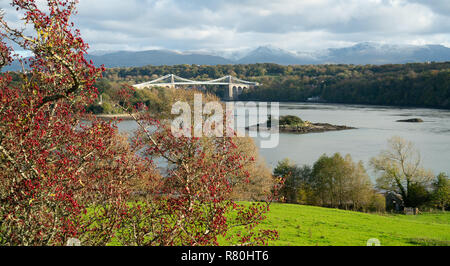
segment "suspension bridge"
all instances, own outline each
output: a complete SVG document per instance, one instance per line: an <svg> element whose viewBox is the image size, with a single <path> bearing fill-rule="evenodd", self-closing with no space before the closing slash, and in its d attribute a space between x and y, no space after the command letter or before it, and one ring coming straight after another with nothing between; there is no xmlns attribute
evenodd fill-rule
<svg viewBox="0 0 450 266"><path fill-rule="evenodd" d="M154 87L159 87L174 88L188 86L206 86L210 85L215 86L225 86L225 91L224 95L225 99L229 100L233 100L237 99L240 94L246 89L261 85L256 82L246 81L229 75L224 77L212 80L204 81L197 81L183 78L173 74L169 74L151 81L139 84L133 85L136 89L142 89Z"/></svg>

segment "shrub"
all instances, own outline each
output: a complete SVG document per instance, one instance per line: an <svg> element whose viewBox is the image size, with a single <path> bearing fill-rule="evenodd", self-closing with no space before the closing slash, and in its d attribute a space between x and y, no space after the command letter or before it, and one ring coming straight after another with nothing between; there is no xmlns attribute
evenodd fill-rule
<svg viewBox="0 0 450 266"><path fill-rule="evenodd" d="M386 211L386 200L384 195L377 193L373 193L370 198L369 205L368 203L367 209L368 211L373 212L378 212L382 213Z"/></svg>
<svg viewBox="0 0 450 266"><path fill-rule="evenodd" d="M303 124L304 123L302 119L296 116L288 115L286 116L284 116L280 117L279 125L282 126L298 126Z"/></svg>

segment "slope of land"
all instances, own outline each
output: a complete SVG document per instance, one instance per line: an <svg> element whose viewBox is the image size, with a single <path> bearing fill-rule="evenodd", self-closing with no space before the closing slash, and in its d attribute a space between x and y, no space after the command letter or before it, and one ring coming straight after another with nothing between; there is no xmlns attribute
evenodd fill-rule
<svg viewBox="0 0 450 266"><path fill-rule="evenodd" d="M329 245L338 246L366 246L368 239L378 238L383 246L428 245L450 245L450 213L424 214L416 216L394 215L380 215L308 206L284 204L273 204L266 220L259 226L263 228L279 230L280 239L269 244L272 245L295 246L325 246Z"/></svg>

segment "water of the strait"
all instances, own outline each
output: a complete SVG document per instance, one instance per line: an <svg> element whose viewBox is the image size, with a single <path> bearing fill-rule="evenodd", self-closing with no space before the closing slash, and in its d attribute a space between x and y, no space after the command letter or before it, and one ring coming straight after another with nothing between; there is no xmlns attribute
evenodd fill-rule
<svg viewBox="0 0 450 266"><path fill-rule="evenodd" d="M320 133L302 134L280 134L279 144L276 148L268 149L260 149L260 154L272 168L282 159L287 158L300 165L307 164L311 165L323 154L331 155L336 152L343 154L350 154L355 161L362 160L368 168L370 158L379 154L381 150L387 148L387 140L393 136L399 136L414 143L421 154L423 165L436 173L443 172L450 173L450 110L386 107L355 105L319 104L301 103L280 103L280 115L296 115L304 120L356 127L358 129ZM119 130L123 132L132 131L138 126L132 121L124 121L119 124ZM401 123L395 121L410 118L422 118L425 123ZM256 136L255 141L259 146L261 138Z"/></svg>

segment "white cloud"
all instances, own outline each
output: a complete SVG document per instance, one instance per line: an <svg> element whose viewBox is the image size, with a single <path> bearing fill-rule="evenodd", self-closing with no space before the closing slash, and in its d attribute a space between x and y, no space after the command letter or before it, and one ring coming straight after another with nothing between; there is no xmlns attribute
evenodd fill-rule
<svg viewBox="0 0 450 266"><path fill-rule="evenodd" d="M292 50L310 50L341 46L363 41L377 41L401 43L436 43L446 44L450 43L450 0L328 0L201 0L80 0L79 11L75 20L83 35L93 49L128 49L135 50L147 47L162 47L179 50L220 49L236 49L242 47L252 47L269 44ZM7 18L17 24L17 18L12 15ZM7 12L12 13L12 9L8 7Z"/></svg>

